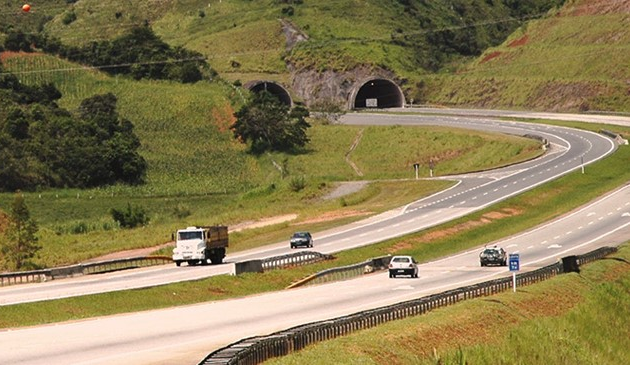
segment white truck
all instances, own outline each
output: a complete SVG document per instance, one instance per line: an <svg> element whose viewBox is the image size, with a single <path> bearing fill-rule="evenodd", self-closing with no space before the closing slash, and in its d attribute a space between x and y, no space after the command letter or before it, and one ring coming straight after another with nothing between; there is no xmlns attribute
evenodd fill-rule
<svg viewBox="0 0 630 365"><path fill-rule="evenodd" d="M198 264L208 264L208 260L213 264L221 264L225 256L228 245L228 230L227 226L191 226L177 231L176 240L176 246L173 250L173 254L172 258L176 265L180 266L182 262L186 262L191 266Z"/></svg>

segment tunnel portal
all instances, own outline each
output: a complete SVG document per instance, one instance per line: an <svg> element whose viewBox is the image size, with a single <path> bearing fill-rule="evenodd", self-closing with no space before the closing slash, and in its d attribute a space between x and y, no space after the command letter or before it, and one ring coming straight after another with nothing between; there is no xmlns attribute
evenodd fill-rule
<svg viewBox="0 0 630 365"><path fill-rule="evenodd" d="M396 83L386 79L372 79L362 84L357 92L352 103L353 109L374 108L398 108L404 106L404 96L401 90Z"/></svg>
<svg viewBox="0 0 630 365"><path fill-rule="evenodd" d="M291 97L286 89L277 83L270 81L256 81L245 86L252 92L257 93L263 91L267 91L275 96L283 103L290 107L294 105Z"/></svg>

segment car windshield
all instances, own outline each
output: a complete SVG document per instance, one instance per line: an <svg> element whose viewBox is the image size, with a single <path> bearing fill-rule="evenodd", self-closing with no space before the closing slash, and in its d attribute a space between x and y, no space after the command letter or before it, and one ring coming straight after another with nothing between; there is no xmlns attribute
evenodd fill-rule
<svg viewBox="0 0 630 365"><path fill-rule="evenodd" d="M406 257L394 257L392 261L395 262L399 262L406 263L410 262L410 259Z"/></svg>
<svg viewBox="0 0 630 365"><path fill-rule="evenodd" d="M307 238L308 236L308 234L303 232L297 232L299 233L294 233L293 238Z"/></svg>
<svg viewBox="0 0 630 365"><path fill-rule="evenodd" d="M202 232L200 231L180 231L182 232L178 232L178 240L183 240L202 239Z"/></svg>
<svg viewBox="0 0 630 365"><path fill-rule="evenodd" d="M490 255L495 255L499 253L500 252L496 249L487 249L483 251L483 254Z"/></svg>

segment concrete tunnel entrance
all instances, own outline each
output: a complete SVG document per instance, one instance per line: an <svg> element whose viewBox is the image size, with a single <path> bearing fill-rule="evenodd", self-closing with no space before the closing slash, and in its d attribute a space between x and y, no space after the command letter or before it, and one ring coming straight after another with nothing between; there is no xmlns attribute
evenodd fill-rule
<svg viewBox="0 0 630 365"><path fill-rule="evenodd" d="M252 92L257 93L263 91L267 91L278 98L280 101L290 107L292 107L293 103L291 98L288 92L285 88L278 84L274 82L268 81L255 81L244 85Z"/></svg>
<svg viewBox="0 0 630 365"><path fill-rule="evenodd" d="M396 108L403 107L405 102L403 93L396 83L386 79L373 79L364 83L358 90L351 105L353 109L372 108Z"/></svg>

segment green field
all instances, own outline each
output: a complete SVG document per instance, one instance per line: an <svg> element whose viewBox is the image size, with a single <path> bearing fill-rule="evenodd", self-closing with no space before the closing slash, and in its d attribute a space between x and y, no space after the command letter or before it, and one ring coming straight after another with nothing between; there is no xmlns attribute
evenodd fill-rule
<svg viewBox="0 0 630 365"><path fill-rule="evenodd" d="M214 2L187 0L178 2L138 0L131 2L119 0L106 1L86 0L70 4L56 0L37 5L29 16L22 14L10 3L0 4L0 40L8 27L20 26L31 32L38 28L68 44L79 45L120 36L133 27L148 24L169 44L188 48L202 53L225 80L242 81L269 79L290 85L293 73L310 70L347 72L359 68L391 71L405 92L406 100L414 99L417 104L428 104L566 111L615 111L630 112L626 81L630 76L630 69L624 55L628 53L627 8L623 1L593 0L565 0L563 6L555 7L560 1L531 0L523 8L539 6L550 10L529 11L519 15L509 11L504 2L472 1L422 1L389 2L370 0L359 3L349 0L331 2L322 0L299 2L234 0ZM283 24L289 24L308 37L308 41L288 49ZM453 38L462 40L463 46L482 46L478 53L451 53L443 42ZM63 19L72 13L77 19L66 24ZM293 10L291 14L284 12L289 6Z"/></svg>

